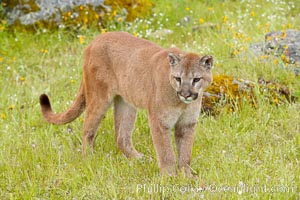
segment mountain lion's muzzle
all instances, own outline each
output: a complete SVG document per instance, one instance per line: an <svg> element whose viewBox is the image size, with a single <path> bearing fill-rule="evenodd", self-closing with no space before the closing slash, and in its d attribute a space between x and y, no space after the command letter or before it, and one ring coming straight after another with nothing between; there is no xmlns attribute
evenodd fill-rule
<svg viewBox="0 0 300 200"><path fill-rule="evenodd" d="M189 103L190 103L198 98L198 93L193 93L190 88L188 83L184 83L182 86L181 90L177 92L177 94L181 101L183 101L183 102L188 104Z"/></svg>

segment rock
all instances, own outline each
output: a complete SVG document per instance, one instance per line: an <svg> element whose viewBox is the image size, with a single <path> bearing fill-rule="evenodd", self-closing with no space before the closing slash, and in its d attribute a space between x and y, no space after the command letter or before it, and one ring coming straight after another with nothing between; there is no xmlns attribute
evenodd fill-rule
<svg viewBox="0 0 300 200"><path fill-rule="evenodd" d="M63 19L62 13L66 13L71 11L75 8L81 6L86 6L86 7L90 6L95 9L98 7L107 8L104 4L104 0L72 0L66 1L62 0L52 1L34 0L36 1L25 1L16 5L8 4L5 8L7 13L8 19L8 25L12 25L16 23L20 23L22 25L33 25L38 22L43 21L49 21L56 24L61 22Z"/></svg>
<svg viewBox="0 0 300 200"><path fill-rule="evenodd" d="M216 115L221 112L225 110L226 111L233 112L237 110L237 109L241 109L244 102L247 102L253 105L255 108L259 106L258 95L260 95L267 102L273 105L278 106L285 103L291 103L296 101L296 97L292 95L290 89L284 85L271 81L267 81L263 79L260 79L256 82L235 77L226 75L214 75L213 80L214 80L211 86L207 88L203 95L202 106L204 112L209 114ZM256 89L254 88L259 88L258 94Z"/></svg>
<svg viewBox="0 0 300 200"><path fill-rule="evenodd" d="M103 28L108 20L118 23L125 21L132 21L137 18L143 18L150 14L154 4L152 0L136 0L132 1L116 0L57 0L53 1L49 0L11 0L1 4L0 9L0 19L3 15L8 24L8 28L14 30L31 30L36 31L42 29L44 30L61 28L74 29L93 27Z"/></svg>
<svg viewBox="0 0 300 200"><path fill-rule="evenodd" d="M286 30L284 31L278 31L270 32L265 35L265 39L264 43L260 43L251 45L250 49L253 54L257 56L266 55L273 55L279 57L283 60L283 63L289 66L291 70L295 72L297 76L300 72L300 31L298 30Z"/></svg>
<svg viewBox="0 0 300 200"><path fill-rule="evenodd" d="M288 62L292 64L296 63L300 64L300 31L294 30L287 30L285 31L279 31L271 32L265 35L265 53L267 53L276 55L280 55L284 54L285 55L289 58Z"/></svg>

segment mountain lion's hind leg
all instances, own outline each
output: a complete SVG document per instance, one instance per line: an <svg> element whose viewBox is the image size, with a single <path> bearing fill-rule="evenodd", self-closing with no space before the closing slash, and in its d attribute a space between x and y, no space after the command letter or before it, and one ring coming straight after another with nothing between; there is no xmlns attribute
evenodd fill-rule
<svg viewBox="0 0 300 200"><path fill-rule="evenodd" d="M126 157L130 158L131 157L139 158L143 156L141 153L137 152L133 145L132 140L132 133L134 126L136 118L137 112L135 108L128 104L119 96L117 96L114 101L114 113L115 129L117 144L118 148L124 153Z"/></svg>
<svg viewBox="0 0 300 200"><path fill-rule="evenodd" d="M83 153L86 154L87 149L87 145L90 145L91 151L93 151L94 143L95 138L98 127L102 119L111 103L111 100L102 97L108 95L103 95L101 96L96 94L94 95L89 95L93 97L90 100L86 102L86 112L85 116L84 125L83 146Z"/></svg>

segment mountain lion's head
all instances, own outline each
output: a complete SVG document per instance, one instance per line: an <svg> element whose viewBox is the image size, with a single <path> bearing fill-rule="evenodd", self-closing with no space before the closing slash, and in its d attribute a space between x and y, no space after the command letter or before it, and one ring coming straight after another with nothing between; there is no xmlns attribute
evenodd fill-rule
<svg viewBox="0 0 300 200"><path fill-rule="evenodd" d="M185 55L172 53L168 53L168 58L171 70L170 77L170 82L173 88L176 90L177 94L181 101L188 104L197 99L200 93L212 83L212 78L213 56L208 55L201 57L195 54L190 53Z"/></svg>

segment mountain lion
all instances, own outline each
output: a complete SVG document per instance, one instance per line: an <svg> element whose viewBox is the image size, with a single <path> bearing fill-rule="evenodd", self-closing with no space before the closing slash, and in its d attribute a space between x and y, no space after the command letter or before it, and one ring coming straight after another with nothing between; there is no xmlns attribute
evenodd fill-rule
<svg viewBox="0 0 300 200"><path fill-rule="evenodd" d="M73 121L85 110L83 141L83 150L85 154L89 145L92 151L97 128L110 105L114 102L114 118L117 147L128 157L139 157L143 156L135 148L132 143L132 135L138 108L146 109L149 123L161 173L176 175L176 159L172 146L171 133L173 126L175 130L175 139L178 155L178 169L184 169L187 174L191 174L190 165L195 126L199 117L203 92L212 82L213 57L209 55L203 56L184 52L176 48L165 49L149 41L135 37L127 33L121 32L110 32L99 36L86 48L84 56L83 77L79 91L75 100L69 109L59 114L55 114L52 110L49 98L44 93L40 97L40 103L43 116L47 121L53 124L64 124Z"/></svg>

